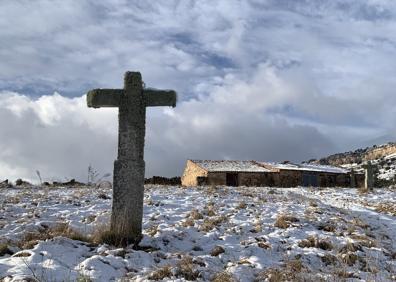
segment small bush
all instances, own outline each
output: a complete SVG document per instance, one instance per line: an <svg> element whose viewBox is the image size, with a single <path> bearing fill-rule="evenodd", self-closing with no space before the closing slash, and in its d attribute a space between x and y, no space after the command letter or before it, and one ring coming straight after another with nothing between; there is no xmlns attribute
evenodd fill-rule
<svg viewBox="0 0 396 282"><path fill-rule="evenodd" d="M325 250L332 250L333 248L333 247L332 243L326 240L315 238L317 237L312 236L308 236L307 239L305 239L299 242L298 245L299 247L304 248L319 248Z"/></svg>
<svg viewBox="0 0 396 282"><path fill-rule="evenodd" d="M190 218L187 218L186 220L182 222L182 226L185 227L190 227L195 225L194 220Z"/></svg>
<svg viewBox="0 0 396 282"><path fill-rule="evenodd" d="M195 269L194 265L193 260L190 256L183 256L181 260L177 262L176 269L177 276L180 277L180 276L187 280L192 281L196 281L199 276L199 271Z"/></svg>
<svg viewBox="0 0 396 282"><path fill-rule="evenodd" d="M199 230L202 231L207 232L213 229L218 226L222 223L227 219L225 216L219 216L217 217L209 218L205 219L202 225L201 225Z"/></svg>
<svg viewBox="0 0 396 282"><path fill-rule="evenodd" d="M236 282L238 281L232 274L225 271L221 272L220 272L216 274L215 274L211 280L211 282Z"/></svg>
<svg viewBox="0 0 396 282"><path fill-rule="evenodd" d="M299 221L296 217L289 215L279 215L276 220L274 224L274 226L280 228L285 229L289 227L290 227L291 223L297 222Z"/></svg>
<svg viewBox="0 0 396 282"><path fill-rule="evenodd" d="M150 274L148 278L151 280L156 280L156 281L165 279L166 278L171 278L173 274L172 275L172 270L171 266L167 265L163 266L164 267L159 268Z"/></svg>
<svg viewBox="0 0 396 282"><path fill-rule="evenodd" d="M203 219L204 218L202 214L196 209L194 209L190 212L189 217L195 220Z"/></svg>

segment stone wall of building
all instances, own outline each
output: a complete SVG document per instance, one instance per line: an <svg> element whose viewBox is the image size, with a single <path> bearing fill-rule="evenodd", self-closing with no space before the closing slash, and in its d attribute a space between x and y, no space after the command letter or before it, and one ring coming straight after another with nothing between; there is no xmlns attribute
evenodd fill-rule
<svg viewBox="0 0 396 282"><path fill-rule="evenodd" d="M200 177L206 177L207 175L207 171L202 168L194 163L188 159L185 169L181 178L181 182L183 186L196 186L200 183L197 182L197 178Z"/></svg>
<svg viewBox="0 0 396 282"><path fill-rule="evenodd" d="M224 172L209 172L207 176L207 184L210 185L226 185L226 173Z"/></svg>
<svg viewBox="0 0 396 282"><path fill-rule="evenodd" d="M274 174L270 172L269 173L263 172L256 173L256 172L249 173L245 172L240 172L242 173L238 173L238 178L240 187L241 186L273 186L274 184L274 180L273 178Z"/></svg>

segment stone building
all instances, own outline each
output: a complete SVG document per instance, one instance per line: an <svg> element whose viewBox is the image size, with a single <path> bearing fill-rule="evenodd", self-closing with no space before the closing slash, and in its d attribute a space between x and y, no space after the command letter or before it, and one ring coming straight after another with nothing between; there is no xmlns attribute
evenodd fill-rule
<svg viewBox="0 0 396 282"><path fill-rule="evenodd" d="M306 186L335 187L361 187L364 182L364 175L354 173L346 169L340 167L311 164L276 163L251 161L227 161L197 160L188 160L181 180L183 186L212 185L243 186L263 186L286 187Z"/></svg>
<svg viewBox="0 0 396 282"><path fill-rule="evenodd" d="M272 174L270 170L251 161L222 161L200 160L188 160L182 178L182 185L185 186L210 185L244 186L260 186L266 183L271 182Z"/></svg>

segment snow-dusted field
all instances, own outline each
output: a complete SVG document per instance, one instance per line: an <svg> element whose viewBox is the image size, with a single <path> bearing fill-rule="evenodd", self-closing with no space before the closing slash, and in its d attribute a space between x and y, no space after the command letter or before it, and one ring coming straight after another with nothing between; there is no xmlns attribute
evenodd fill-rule
<svg viewBox="0 0 396 282"><path fill-rule="evenodd" d="M178 187L147 186L145 191L144 236L138 251L131 248L119 249L103 244L73 240L66 237L78 238L77 233L84 235L97 234L104 229L109 219L111 203L111 190L80 188L41 189L37 188L19 189L0 189L0 277L0 281L19 281L21 277L36 279L40 281L144 281L149 279L219 281L270 281L338 281L344 279L352 281L395 281L396 274L396 191L385 189L361 196L353 189L319 189L295 188L291 189L210 187L185 189ZM63 236L48 238L42 234L48 234L60 226L69 226Z"/></svg>

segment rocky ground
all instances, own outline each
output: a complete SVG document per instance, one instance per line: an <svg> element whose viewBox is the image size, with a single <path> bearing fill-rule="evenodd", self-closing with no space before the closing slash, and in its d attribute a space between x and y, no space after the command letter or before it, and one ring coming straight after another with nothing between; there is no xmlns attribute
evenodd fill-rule
<svg viewBox="0 0 396 282"><path fill-rule="evenodd" d="M354 189L262 188L236 188L222 187L184 188L168 186L146 186L144 218L144 236L138 248L115 248L100 241L101 235L107 229L111 204L111 190L102 188L0 188L0 281L74 281L134 281L159 280L244 281L337 281L345 279L349 281L396 281L396 191L391 189L380 189L368 194L360 194Z"/></svg>

